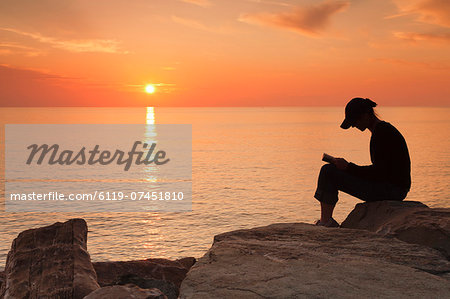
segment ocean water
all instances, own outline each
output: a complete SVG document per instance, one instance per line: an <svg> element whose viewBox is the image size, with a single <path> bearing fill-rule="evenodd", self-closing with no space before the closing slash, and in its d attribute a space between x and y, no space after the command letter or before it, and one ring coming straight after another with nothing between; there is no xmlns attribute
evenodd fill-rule
<svg viewBox="0 0 450 299"><path fill-rule="evenodd" d="M192 124L192 212L92 213L6 213L0 209L0 267L4 266L12 240L23 230L42 226L76 217L85 219L89 225L88 248L93 261L145 259L153 256L172 259L189 256L201 257L211 245L214 235L231 230L261 226L279 222L304 222L311 223L319 217L319 204L313 197L323 152L363 165L370 163L369 150L370 132L361 132L357 129L343 130L338 127L343 117L343 107L305 108L301 107L203 108L149 108L0 108L0 117L2 124L1 139L0 179L4 185L4 124L40 123L45 124L69 123ZM418 200L432 207L450 207L450 108L414 107L382 107L378 110L380 117L396 126L406 139L412 160L412 188L406 200ZM359 200L341 193L334 217L341 223ZM4 202L3 190L1 196Z"/></svg>

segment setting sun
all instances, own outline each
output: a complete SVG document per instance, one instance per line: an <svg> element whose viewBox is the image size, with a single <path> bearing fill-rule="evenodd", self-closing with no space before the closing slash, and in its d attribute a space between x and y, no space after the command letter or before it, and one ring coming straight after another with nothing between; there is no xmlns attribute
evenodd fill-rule
<svg viewBox="0 0 450 299"><path fill-rule="evenodd" d="M155 91L155 86L151 84L149 84L145 86L145 89L146 93L151 94L153 94Z"/></svg>

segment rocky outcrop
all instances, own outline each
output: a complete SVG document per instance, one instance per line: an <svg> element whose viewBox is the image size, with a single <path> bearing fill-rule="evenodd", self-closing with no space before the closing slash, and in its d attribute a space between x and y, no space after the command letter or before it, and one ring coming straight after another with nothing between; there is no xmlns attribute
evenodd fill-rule
<svg viewBox="0 0 450 299"><path fill-rule="evenodd" d="M123 276L132 275L147 279L156 279L168 281L179 287L189 269L186 268L181 264L176 261L172 261L163 259L149 259L145 260L126 261L106 262L97 262L93 264L98 277L98 283L102 286L106 286L116 284Z"/></svg>
<svg viewBox="0 0 450 299"><path fill-rule="evenodd" d="M252 229L235 231L216 236L212 247L190 270L180 289L180 298L348 298L432 298L447 297L450 292L450 282L445 277L450 271L450 263L441 253L433 249L403 242L394 238L384 237L368 231L338 228L327 228L299 223L277 224Z"/></svg>
<svg viewBox="0 0 450 299"><path fill-rule="evenodd" d="M179 288L189 269L195 262L195 258L185 258L179 260L173 261L165 259L152 259L131 261L99 262L93 263L98 279L99 286L107 286L131 282L143 288L154 287L160 286L166 295L173 298L178 296Z"/></svg>
<svg viewBox="0 0 450 299"><path fill-rule="evenodd" d="M175 262L188 270L197 262L196 258L192 257L187 257L183 258L175 260Z"/></svg>
<svg viewBox="0 0 450 299"><path fill-rule="evenodd" d="M2 291L2 286L5 280L5 275L4 271L1 271L0 274L0 299L1 297L2 293L1 289Z"/></svg>
<svg viewBox="0 0 450 299"><path fill-rule="evenodd" d="M92 266L87 249L87 225L83 219L72 219L63 223L56 223L50 226L27 230L19 234L13 242L7 257L5 272L6 279L2 286L2 295L6 298L81 298L99 288L96 279L96 274Z"/></svg>
<svg viewBox="0 0 450 299"><path fill-rule="evenodd" d="M361 203L357 204L355 208L341 225L342 228L362 229L372 231L385 236L392 236L408 243L418 244L430 247L441 251L450 260L450 209L432 209L419 202L409 201L377 201L379 202Z"/></svg>
<svg viewBox="0 0 450 299"><path fill-rule="evenodd" d="M131 294L147 294L127 285L131 283L144 289L152 289L156 288L165 293L170 299L178 297L180 284L196 260L193 256L173 261L165 259L151 259L135 261L115 262L100 262L92 264L87 249L87 225L84 219L72 219L64 223L56 223L50 226L27 230L21 233L13 242L7 258L5 271L0 273L0 298L82 298L103 286L124 285L129 286L103 289L97 293L95 298L103 298L103 293L106 299L115 290L120 294L125 291ZM149 298L162 298L160 293L153 292Z"/></svg>
<svg viewBox="0 0 450 299"><path fill-rule="evenodd" d="M5 271L0 273L0 298L139 298L248 298L296 298L325 297L352 298L356 297L427 298L449 297L450 291L450 209L431 209L418 202L385 201L358 204L339 228L327 228L299 223L276 224L252 229L234 231L216 236L212 247L197 263L195 258L186 258L173 261L165 259L91 263L86 247L87 233L86 221L75 219L45 227L24 231L14 240L8 256Z"/></svg>
<svg viewBox="0 0 450 299"><path fill-rule="evenodd" d="M83 299L123 299L127 298L142 299L168 299L160 290L156 289L142 289L134 285L130 284L129 285L119 286L118 285L114 286L103 287L93 292Z"/></svg>
<svg viewBox="0 0 450 299"><path fill-rule="evenodd" d="M155 288L161 291L165 295L166 295L168 299L177 299L179 294L179 287L176 286L171 282L163 280L153 279L147 279L143 278L133 275L127 275L121 277L120 281L117 282L117 285L122 285L133 284L143 289L153 289Z"/></svg>

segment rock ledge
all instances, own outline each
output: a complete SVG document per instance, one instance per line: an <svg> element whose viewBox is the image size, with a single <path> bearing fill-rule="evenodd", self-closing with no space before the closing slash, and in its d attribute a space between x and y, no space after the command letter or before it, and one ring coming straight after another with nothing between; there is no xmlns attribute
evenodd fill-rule
<svg viewBox="0 0 450 299"><path fill-rule="evenodd" d="M331 229L300 223L284 223L244 230L238 230L216 236L212 247L190 270L180 289L180 298L292 298L327 297L350 298L360 297L377 298L384 297L411 298L444 297L450 295L450 284L444 275L450 271L450 263L438 251L418 245L405 243L394 238L389 238L367 231L337 228Z"/></svg>

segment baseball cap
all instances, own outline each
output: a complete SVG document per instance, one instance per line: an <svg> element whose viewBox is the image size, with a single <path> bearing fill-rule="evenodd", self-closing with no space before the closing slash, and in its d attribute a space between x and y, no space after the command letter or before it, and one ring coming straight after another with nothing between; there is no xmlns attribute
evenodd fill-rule
<svg viewBox="0 0 450 299"><path fill-rule="evenodd" d="M358 119L363 113L370 112L376 104L369 99L365 98L354 98L348 102L345 108L345 118L341 125L339 126L343 129L347 129L354 125L355 123Z"/></svg>

